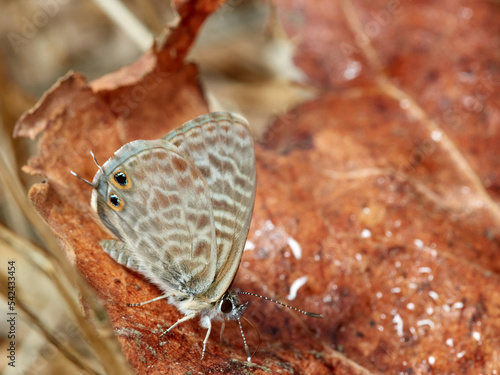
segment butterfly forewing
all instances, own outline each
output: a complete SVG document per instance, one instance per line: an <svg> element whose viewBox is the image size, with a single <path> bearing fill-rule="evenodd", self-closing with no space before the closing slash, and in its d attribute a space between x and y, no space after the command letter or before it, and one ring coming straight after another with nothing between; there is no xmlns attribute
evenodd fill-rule
<svg viewBox="0 0 500 375"><path fill-rule="evenodd" d="M217 246L217 261L215 279L209 291L204 295L212 301L216 301L227 291L238 269L247 235L252 214L255 195L255 161L252 137L248 128L248 124L244 118L230 113L211 113L190 121L166 135L164 139L173 144L189 157L202 173L209 187L212 208L215 227Z"/></svg>
<svg viewBox="0 0 500 375"><path fill-rule="evenodd" d="M116 152L114 158L104 164L96 196L99 217L106 217L105 224L125 243L126 249L133 249L133 264L137 264L139 270L168 293L175 291L196 295L205 293L210 287L216 271L217 250L215 244L215 230L210 195L207 184L199 169L174 146L162 140L154 141L134 141L124 146ZM112 179L120 172L127 175L129 185L126 189L115 183ZM117 209L107 201L111 195L118 198L121 206ZM108 251L117 248L108 244Z"/></svg>

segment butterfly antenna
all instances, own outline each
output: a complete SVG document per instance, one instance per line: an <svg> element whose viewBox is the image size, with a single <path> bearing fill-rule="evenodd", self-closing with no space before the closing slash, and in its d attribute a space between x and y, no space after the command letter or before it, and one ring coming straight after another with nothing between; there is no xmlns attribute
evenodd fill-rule
<svg viewBox="0 0 500 375"><path fill-rule="evenodd" d="M242 327L241 323L241 319L239 318L237 319L239 326L240 330L243 340L245 349L247 356L247 361L250 362L251 362L251 358L252 356L250 353L249 347L248 347L244 333Z"/></svg>
<svg viewBox="0 0 500 375"><path fill-rule="evenodd" d="M243 316L241 318L245 320L246 322L252 326L252 327L256 332L258 336L258 343L257 347L253 353L252 352L252 356L255 355L255 354L259 348L260 347L261 339L260 333L256 327L252 324L250 320L249 320Z"/></svg>
<svg viewBox="0 0 500 375"><path fill-rule="evenodd" d="M236 293L241 294L249 295L257 297L273 302L277 304L291 309L301 313L305 315L317 318L322 318L324 317L320 314L315 313L302 310L299 309L289 305L283 303L274 299L256 294L248 292L239 291Z"/></svg>
<svg viewBox="0 0 500 375"><path fill-rule="evenodd" d="M90 153L96 165L102 173L103 170L101 166L98 162L93 152L91 150Z"/></svg>
<svg viewBox="0 0 500 375"><path fill-rule="evenodd" d="M89 185L93 188L94 188L94 185L87 180L83 178L77 174L73 171L70 171L71 174L76 177L83 181L85 183Z"/></svg>

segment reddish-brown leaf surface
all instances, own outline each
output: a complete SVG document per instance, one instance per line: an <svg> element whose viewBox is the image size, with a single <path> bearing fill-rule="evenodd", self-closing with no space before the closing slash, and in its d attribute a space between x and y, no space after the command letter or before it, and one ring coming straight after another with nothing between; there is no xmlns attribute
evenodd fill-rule
<svg viewBox="0 0 500 375"><path fill-rule="evenodd" d="M254 245L246 251L234 286L287 301L292 283L305 276L307 280L290 304L325 315L323 320L312 319L254 299L246 315L260 330L261 342L252 364L246 363L237 327L230 324L224 336L230 343L220 344L214 329L204 361L199 361L205 332L196 321L187 322L172 331L160 347L158 335L181 315L164 301L138 308L130 308L124 304L157 297L159 290L134 273L118 265L99 248L98 241L110 236L93 220L89 205L91 190L68 173L71 169L90 180L97 170L87 152L92 149L101 163L123 144L136 138L154 139L208 109L197 79L196 66L184 64L184 57L203 19L216 7L208 2L179 4L182 21L160 52L147 54L136 64L90 84L77 74L65 76L17 126L17 135L40 136L40 154L30 161L27 171L44 175L48 182L33 187L29 197L61 239L78 269L99 294L106 305L127 358L138 373L243 372L267 373L408 374L433 373L495 374L500 368L499 206L499 55L500 10L494 2L292 1L275 0L279 18L297 45L296 62L318 89L318 98L298 106L273 123L256 149L258 183L255 210L248 240ZM251 347L256 348L258 340L252 328L245 326Z"/></svg>

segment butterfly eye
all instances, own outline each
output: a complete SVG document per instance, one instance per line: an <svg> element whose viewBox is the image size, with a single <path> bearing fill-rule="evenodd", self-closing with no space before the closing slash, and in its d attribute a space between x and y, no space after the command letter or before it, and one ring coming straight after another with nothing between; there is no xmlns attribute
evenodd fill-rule
<svg viewBox="0 0 500 375"><path fill-rule="evenodd" d="M233 305L231 301L228 299L224 299L220 306L220 311L225 314L227 314L231 313L233 309Z"/></svg>
<svg viewBox="0 0 500 375"><path fill-rule="evenodd" d="M111 183L116 187L120 189L124 189L126 190L130 189L131 185L131 182L129 177L127 173L123 171L117 171L113 176L111 180Z"/></svg>
<svg viewBox="0 0 500 375"><path fill-rule="evenodd" d="M123 209L123 205L124 205L123 201L115 194L110 194L108 200L108 205L113 209L116 211L119 211Z"/></svg>

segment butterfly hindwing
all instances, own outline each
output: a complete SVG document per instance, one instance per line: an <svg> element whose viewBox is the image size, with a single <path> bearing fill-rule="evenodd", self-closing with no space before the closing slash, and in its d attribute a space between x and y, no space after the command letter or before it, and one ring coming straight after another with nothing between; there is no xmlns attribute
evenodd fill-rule
<svg viewBox="0 0 500 375"><path fill-rule="evenodd" d="M212 301L218 300L229 287L238 269L247 235L252 214L255 195L256 181L256 170L253 143L247 121L241 116L224 112L217 112L204 115L187 122L177 129L167 134L164 139L176 146L182 152L193 161L204 177L209 188L215 226L217 246L217 262L215 279L210 291L205 294Z"/></svg>
<svg viewBox="0 0 500 375"><path fill-rule="evenodd" d="M100 242L101 247L118 263L127 267L135 271L139 270L139 265L133 255L133 251L128 248L124 242L115 240L105 239Z"/></svg>

